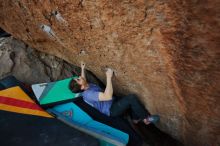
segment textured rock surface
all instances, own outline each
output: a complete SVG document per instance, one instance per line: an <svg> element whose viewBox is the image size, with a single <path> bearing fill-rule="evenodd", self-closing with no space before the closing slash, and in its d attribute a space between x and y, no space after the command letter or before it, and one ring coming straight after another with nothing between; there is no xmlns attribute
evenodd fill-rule
<svg viewBox="0 0 220 146"><path fill-rule="evenodd" d="M30 84L54 81L64 79L72 76L73 71L77 73L78 74L80 74L80 68L76 66L70 64L61 59L54 56L43 53L31 48L22 42L11 37L7 38L0 38L0 78L3 78L9 75L12 75L23 82ZM98 84L102 84L97 80L95 76L94 76L88 72L87 75L88 80L92 82Z"/></svg>
<svg viewBox="0 0 220 146"><path fill-rule="evenodd" d="M13 75L20 80L30 84L42 82L47 82L66 78L71 76L71 71L76 68L74 67L69 65L60 59L56 57L49 55L40 52L30 48L26 45L23 43L12 38L1 38L0 42L1 44L0 49L1 53L0 58L1 61L0 66L1 70L0 74L0 78L2 78L9 75Z"/></svg>
<svg viewBox="0 0 220 146"><path fill-rule="evenodd" d="M0 26L15 37L24 41L29 45L41 51L58 56L73 64L79 64L80 60L86 61L89 69L104 81L105 76L102 69L107 66L112 67L116 72L116 76L114 80L114 85L116 93L137 93L147 108L153 113L159 113L161 116L161 121L159 127L182 141L187 145L219 145L220 141L220 91L219 86L220 80L219 19L219 9L220 5L218 0L206 1L208 0L198 0L190 1L182 0L158 1L154 0L150 1L138 0L108 1L100 0L96 1L78 0L72 1L68 0L62 1L61 0L29 1L25 0L7 1L1 0L0 7ZM10 70L10 63L4 71Z"/></svg>

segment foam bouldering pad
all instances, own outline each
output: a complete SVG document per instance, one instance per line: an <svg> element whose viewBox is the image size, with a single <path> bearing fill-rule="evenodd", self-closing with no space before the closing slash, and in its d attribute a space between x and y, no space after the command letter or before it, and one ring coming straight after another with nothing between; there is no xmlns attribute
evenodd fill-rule
<svg viewBox="0 0 220 146"><path fill-rule="evenodd" d="M88 146L98 146L99 144L98 140L75 129L65 124L54 118L49 118L43 117L24 114L19 114L17 113L4 111L0 110L0 130L1 128L0 135L0 142L2 146L58 146L77 146L81 145Z"/></svg>
<svg viewBox="0 0 220 146"><path fill-rule="evenodd" d="M46 146L50 145L57 146L87 145L99 146L98 140L75 129L65 124L54 118L33 101L21 88L17 86L0 91L0 130L1 128L0 135L0 142L2 146L31 146L29 145L36 146Z"/></svg>
<svg viewBox="0 0 220 146"><path fill-rule="evenodd" d="M34 95L31 89L32 88L27 87L29 86L25 84L18 80L13 76L8 76L0 80L0 90L2 90L12 87L18 86L27 94L31 97L35 96Z"/></svg>
<svg viewBox="0 0 220 146"><path fill-rule="evenodd" d="M54 82L47 83L43 83L37 84L32 85L32 89L35 94L36 97L39 102L42 106L46 106L51 105L49 106L60 104L66 102L68 102L80 96L81 95L77 93L73 93L69 88L69 85L70 81L74 78L68 78L66 79Z"/></svg>

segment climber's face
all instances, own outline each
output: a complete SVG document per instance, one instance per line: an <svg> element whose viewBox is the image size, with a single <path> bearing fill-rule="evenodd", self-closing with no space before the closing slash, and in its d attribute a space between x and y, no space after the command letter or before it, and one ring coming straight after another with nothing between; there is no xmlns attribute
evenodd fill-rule
<svg viewBox="0 0 220 146"><path fill-rule="evenodd" d="M86 87L87 83L85 79L85 78L80 76L80 77L75 79L76 82L81 86L81 90L82 90Z"/></svg>

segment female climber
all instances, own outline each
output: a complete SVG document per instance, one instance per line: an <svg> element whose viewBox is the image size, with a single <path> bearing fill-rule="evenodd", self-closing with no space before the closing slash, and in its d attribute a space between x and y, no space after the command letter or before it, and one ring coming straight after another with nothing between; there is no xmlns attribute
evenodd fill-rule
<svg viewBox="0 0 220 146"><path fill-rule="evenodd" d="M81 76L78 77L80 78L73 79L70 83L70 88L72 92L77 93L82 93L83 99L84 101L102 113L108 116L115 117L123 115L124 113L130 109L130 114L133 122L136 124L139 122L143 122L147 125L151 123L155 123L160 120L158 115L150 115L144 107L140 102L135 94L131 94L121 98L115 98L113 95L112 78L114 74L112 69L108 68L106 72L106 79L107 83L104 92L98 85L90 83L87 82L85 74L85 63L81 62Z"/></svg>

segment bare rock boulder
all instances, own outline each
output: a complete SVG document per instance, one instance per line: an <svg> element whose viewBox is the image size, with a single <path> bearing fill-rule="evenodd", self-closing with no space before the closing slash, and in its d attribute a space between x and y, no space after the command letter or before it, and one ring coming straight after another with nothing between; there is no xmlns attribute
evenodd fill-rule
<svg viewBox="0 0 220 146"><path fill-rule="evenodd" d="M63 1L59 0L31 1L19 0L15 1L9 0L1 0L0 5L0 26L15 37L22 40L29 45L43 52L49 53L61 58L77 66L82 59L86 62L89 70L96 74L100 79L105 80L105 75L102 70L107 66L115 70L116 75L113 81L114 82L115 92L127 94L130 93L136 93L151 113L155 113L160 114L161 120L158 126L163 130L169 133L174 137L182 141L186 146L216 145L220 144L220 81L220 59L219 9L220 5L218 0L207 1L197 0L192 1L182 0L158 1L154 0L150 1L141 0L131 1L126 0L118 1L119 0L108 1L100 0L96 1L76 0L72 1L68 0ZM9 63L5 72L11 68Z"/></svg>

